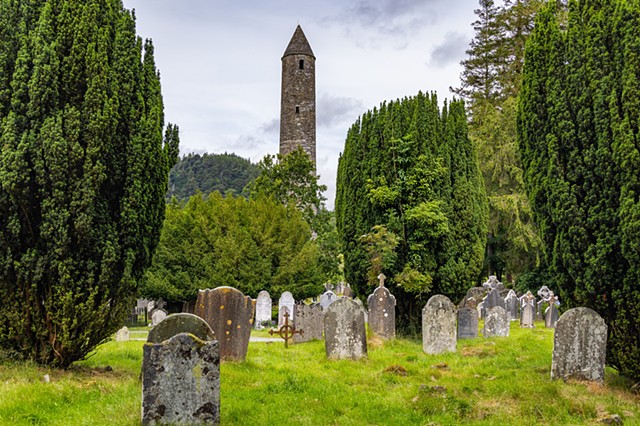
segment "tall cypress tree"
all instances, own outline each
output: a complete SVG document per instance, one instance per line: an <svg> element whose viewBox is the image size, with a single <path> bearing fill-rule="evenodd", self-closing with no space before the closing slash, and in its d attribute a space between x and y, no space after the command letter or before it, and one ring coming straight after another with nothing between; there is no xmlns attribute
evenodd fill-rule
<svg viewBox="0 0 640 426"><path fill-rule="evenodd" d="M41 363L64 367L85 356L120 325L136 293L138 284L157 244L164 215L164 196L169 168L177 160L178 129L170 124L163 136L164 118L159 76L155 68L151 41L143 43L136 35L134 16L117 0L91 0L80 3L64 0L0 1L0 143L2 150L0 161L0 265L0 348Z"/></svg>
<svg viewBox="0 0 640 426"><path fill-rule="evenodd" d="M383 270L397 299L399 322L408 332L419 330L420 311L428 296L439 292L457 300L473 284L481 266L486 235L487 203L481 176L477 163L475 148L467 136L467 122L463 103L457 100L440 110L435 95L430 96L420 93L414 97L382 104L360 117L349 130L338 168L336 204L337 227L345 258L345 277L359 295L367 295L376 286L374 274L368 274L373 265L370 253L386 253L387 259L375 259L376 266L387 265ZM380 247L370 247L377 242Z"/></svg>
<svg viewBox="0 0 640 426"><path fill-rule="evenodd" d="M524 166L526 187L546 246L546 257L556 277L561 295L569 306L588 306L601 313L609 327L608 362L630 376L640 379L640 292L637 287L640 270L638 243L640 224L639 180L637 174L639 153L636 141L640 136L638 124L640 117L639 99L640 63L638 52L640 45L640 11L636 2L583 0L570 2L566 27L560 24L555 2L551 2L540 14L526 49L523 88L520 100L518 122L519 143Z"/></svg>

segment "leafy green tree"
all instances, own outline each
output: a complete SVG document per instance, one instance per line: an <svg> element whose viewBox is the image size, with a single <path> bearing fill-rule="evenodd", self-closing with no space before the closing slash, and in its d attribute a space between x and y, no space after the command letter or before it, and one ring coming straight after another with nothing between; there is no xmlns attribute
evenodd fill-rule
<svg viewBox="0 0 640 426"><path fill-rule="evenodd" d="M223 196L217 191L203 197L200 193L192 197L184 206L175 201L167 205L167 214L159 245L155 255L153 265L146 273L142 288L142 295L153 298L162 298L168 302L195 301L199 289L212 288L223 285L232 286L255 298L262 289L276 295L288 289L299 299L317 295L321 291L322 277L318 247L312 239L309 227L298 210L293 206L285 206L272 198L260 197L249 200L231 195Z"/></svg>
<svg viewBox="0 0 640 426"><path fill-rule="evenodd" d="M237 194L241 194L247 185L259 175L258 167L249 161L234 154L206 154L201 155L197 154L189 154L181 158L170 171L169 178L169 189L166 195L168 201L174 196L179 200L186 200L199 191L206 195L212 192L217 191L224 193L231 191Z"/></svg>
<svg viewBox="0 0 640 426"><path fill-rule="evenodd" d="M168 171L178 154L178 128L170 125L163 136L164 118L159 76L154 64L153 45L136 37L134 15L124 9L120 0L54 1L37 0L31 1L0 1L0 267L0 347L14 355L63 368L88 354L120 326L137 293L138 284L158 242L164 215Z"/></svg>
<svg viewBox="0 0 640 426"><path fill-rule="evenodd" d="M522 90L518 112L518 138L524 169L525 184L544 243L546 257L563 298L569 307L586 305L601 314L608 325L607 362L635 379L640 378L640 313L640 252L637 245L640 240L640 181L638 174L640 159L637 143L640 137L640 31L640 10L634 1L569 1L568 17L551 2L539 13L534 31L527 42Z"/></svg>
<svg viewBox="0 0 640 426"><path fill-rule="evenodd" d="M477 161L475 148L467 136L467 122L463 102L454 100L440 111L436 97L419 93L416 97L385 103L360 117L348 132L344 150L339 161L336 202L337 227L345 259L345 276L357 294L365 295L373 290L372 280L366 274L375 266L373 253L364 242L380 233L379 225L398 238L393 265L385 272L398 302L399 324L408 331L418 330L421 306L429 295L438 293L445 294L454 299L460 298L475 281L481 267L486 237L487 201Z"/></svg>

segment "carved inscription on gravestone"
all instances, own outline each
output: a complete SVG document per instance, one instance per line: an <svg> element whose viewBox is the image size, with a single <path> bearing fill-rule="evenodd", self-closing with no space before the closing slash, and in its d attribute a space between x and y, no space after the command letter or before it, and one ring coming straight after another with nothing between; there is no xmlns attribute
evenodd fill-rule
<svg viewBox="0 0 640 426"><path fill-rule="evenodd" d="M602 382L604 378L604 370L606 354L607 326L601 316L593 310L583 307L579 307L568 310L560 317L555 326L554 342L551 371L551 379L559 378L565 380L572 379Z"/></svg>
<svg viewBox="0 0 640 426"><path fill-rule="evenodd" d="M423 351L428 354L438 354L446 352L455 352L457 336L456 329L456 309L450 299L443 295L433 295L427 302L422 312Z"/></svg>
<svg viewBox="0 0 640 426"><path fill-rule="evenodd" d="M349 298L342 297L331 304L325 313L324 323L325 346L327 359L359 359L367 356L367 351L366 332L364 318L364 312L361 306Z"/></svg>
<svg viewBox="0 0 640 426"><path fill-rule="evenodd" d="M203 341L188 333L180 333L160 343L145 343L143 350L142 379L142 425L171 424L208 425L220 423L220 400L219 345L218 341Z"/></svg>
<svg viewBox="0 0 640 426"><path fill-rule="evenodd" d="M195 310L195 314L204 319L213 331L220 344L220 357L222 361L229 360L244 361L246 357L254 315L254 302L249 296L245 296L237 289L225 286L210 290L199 290Z"/></svg>

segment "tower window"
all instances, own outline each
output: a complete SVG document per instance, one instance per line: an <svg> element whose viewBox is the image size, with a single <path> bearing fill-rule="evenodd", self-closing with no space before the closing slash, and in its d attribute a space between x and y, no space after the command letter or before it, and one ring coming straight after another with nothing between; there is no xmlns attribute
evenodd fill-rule
<svg viewBox="0 0 640 426"><path fill-rule="evenodd" d="M302 70L304 69L304 60L300 59L302 60L299 60L299 69Z"/></svg>
<svg viewBox="0 0 640 426"><path fill-rule="evenodd" d="M300 107L298 106L296 106L295 109L296 114L299 114L300 112Z"/></svg>

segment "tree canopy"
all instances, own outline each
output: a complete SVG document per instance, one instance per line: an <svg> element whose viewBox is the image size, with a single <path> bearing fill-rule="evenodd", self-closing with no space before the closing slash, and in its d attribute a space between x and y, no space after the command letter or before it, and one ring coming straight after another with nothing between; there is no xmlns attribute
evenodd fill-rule
<svg viewBox="0 0 640 426"><path fill-rule="evenodd" d="M36 0L32 1L0 1L0 215L0 348L38 362L65 367L86 355L120 326L136 295L139 282L157 244L164 216L168 171L178 156L178 129L170 124L163 136L164 118L159 76L154 63L154 50L151 41L144 42L135 34L135 19L119 0L55 1Z"/></svg>
<svg viewBox="0 0 640 426"><path fill-rule="evenodd" d="M636 379L640 378L640 293L638 286L640 280L640 177L640 153L637 146L640 135L640 10L636 1L609 0L605 1L582 0L569 2L568 18L552 1L538 15L535 28L527 44L522 90L518 112L518 137L524 170L525 184L544 243L547 260L557 281L561 298L570 306L588 306L603 316L608 326L607 362Z"/></svg>

